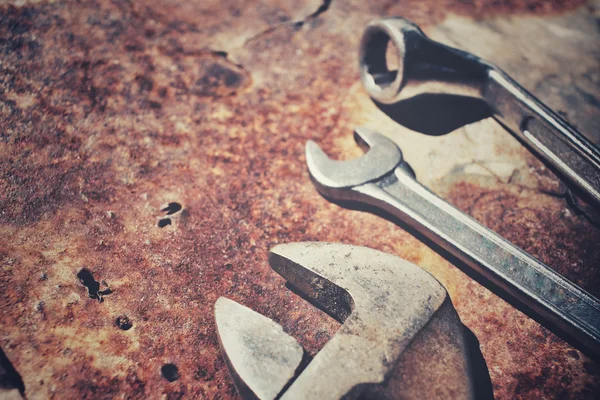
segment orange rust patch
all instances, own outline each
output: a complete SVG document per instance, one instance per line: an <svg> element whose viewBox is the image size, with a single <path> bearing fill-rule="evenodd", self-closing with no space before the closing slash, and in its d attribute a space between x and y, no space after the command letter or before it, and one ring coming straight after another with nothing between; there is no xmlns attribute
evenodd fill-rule
<svg viewBox="0 0 600 400"><path fill-rule="evenodd" d="M380 2L333 3L327 12L305 22L277 2L214 2L201 9L182 1L123 3L102 0L94 3L58 2L19 7L2 6L0 17L0 266L0 345L23 378L28 396L46 398L112 398L120 394L139 399L163 395L168 398L235 398L235 391L219 352L213 321L213 303L223 294L279 322L313 354L332 336L339 325L285 289L282 280L267 267L266 253L274 244L302 240L325 240L366 245L417 260L426 249L407 233L373 215L342 209L323 200L312 187L303 160L304 143L311 138L328 147L350 134L339 108L357 79L355 52L361 28L370 18L383 13L402 13L422 24L433 24L452 11L479 16L497 11L526 12L535 2L448 3L413 1L392 8ZM457 296L457 308L479 337L491 368L516 357L532 360L533 367L502 365L503 371L492 376L499 397L549 395L570 391L583 396L598 389L597 366L522 316L429 252ZM597 260L597 235L576 218L553 224L558 209L528 217L525 195L496 189L458 186L448 197L540 257L584 281L586 260ZM260 19L260 26L279 26L225 55L214 43L228 43L233 26L245 40L258 34L253 23ZM85 267L101 287L104 280L111 291L100 303L76 275ZM579 2L551 2L530 12L557 12ZM162 366L176 365L178 379L163 379ZM162 209L172 201L183 205L183 210L167 216ZM541 368L555 358L556 370L543 372ZM169 217L171 223L160 228L157 221ZM357 22L349 36L347 21Z"/></svg>

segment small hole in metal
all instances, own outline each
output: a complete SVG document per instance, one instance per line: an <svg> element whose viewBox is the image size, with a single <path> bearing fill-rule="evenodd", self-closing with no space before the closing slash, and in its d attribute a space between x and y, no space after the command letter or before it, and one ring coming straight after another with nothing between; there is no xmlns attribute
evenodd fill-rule
<svg viewBox="0 0 600 400"><path fill-rule="evenodd" d="M164 227L172 224L172 222L170 218L163 218L158 221L158 226L159 228L163 228Z"/></svg>
<svg viewBox="0 0 600 400"><path fill-rule="evenodd" d="M133 324L133 322L125 315L121 315L116 318L115 323L119 329L126 331L132 328Z"/></svg>
<svg viewBox="0 0 600 400"><path fill-rule="evenodd" d="M170 215L174 214L178 212L182 209L182 205L180 203L176 202L170 202L167 206L162 209L161 211L166 212L166 215Z"/></svg>
<svg viewBox="0 0 600 400"><path fill-rule="evenodd" d="M164 364L161 368L161 374L167 381L172 382L176 381L180 376L178 369L176 365L172 363Z"/></svg>

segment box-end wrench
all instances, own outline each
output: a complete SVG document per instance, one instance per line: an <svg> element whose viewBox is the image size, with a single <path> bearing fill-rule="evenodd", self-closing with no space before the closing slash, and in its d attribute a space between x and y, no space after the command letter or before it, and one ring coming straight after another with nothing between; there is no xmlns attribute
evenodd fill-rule
<svg viewBox="0 0 600 400"><path fill-rule="evenodd" d="M491 110L493 117L546 162L559 174L575 185L587 199L593 201L596 207L600 206L600 151L586 138L497 67L469 53L443 45L426 37L416 24L402 18L385 18L370 22L362 37L359 60L361 79L368 92L376 101L386 104L391 104L423 94L444 94L466 96L486 101ZM387 65L386 50L390 40L396 48L398 56L398 70L390 70Z"/></svg>
<svg viewBox="0 0 600 400"><path fill-rule="evenodd" d="M403 159L401 151L395 143L379 133L363 128L356 128L354 137L358 143L369 147L367 153L359 158L346 161L331 160L315 142L309 141L306 146L306 160L311 177L319 192L330 199L365 203L382 209L403 221L461 261L468 268L473 270L502 290L509 300L524 311L532 313L539 321L583 351L596 358L600 358L600 301L566 279L535 258L452 206L418 183L412 170Z"/></svg>

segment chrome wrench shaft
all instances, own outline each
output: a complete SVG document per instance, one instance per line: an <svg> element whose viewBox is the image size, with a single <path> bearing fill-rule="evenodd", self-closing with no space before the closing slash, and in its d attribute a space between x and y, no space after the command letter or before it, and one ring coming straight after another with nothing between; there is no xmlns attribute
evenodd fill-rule
<svg viewBox="0 0 600 400"><path fill-rule="evenodd" d="M370 183L354 189L365 195L368 203L375 205L407 223L413 228L506 292L509 296L568 335L574 338L592 351L598 353L600 341L600 302L596 299L527 253L452 206L428 190L402 169L397 168L393 175L376 183Z"/></svg>
<svg viewBox="0 0 600 400"><path fill-rule="evenodd" d="M311 176L318 190L327 197L339 200L350 200L368 204L384 210L407 224L459 260L469 269L474 271L502 290L509 300L524 311L529 311L543 324L592 356L600 358L600 301L521 249L482 225L428 190L416 180L410 168L403 160L399 148L390 140L375 132L362 128L356 130L357 141L363 140L371 147L361 159L346 161L330 160L314 142L308 142L306 150L307 162ZM385 149L386 155L385 165L389 165L392 160L396 162L396 167L389 169L387 174L383 174L381 156Z"/></svg>
<svg viewBox="0 0 600 400"><path fill-rule="evenodd" d="M557 171L589 195L596 203L600 205L600 155L597 148L582 135L569 125L561 118L505 74L495 68L490 68L483 92L483 98L491 107L495 119L505 126L538 154Z"/></svg>

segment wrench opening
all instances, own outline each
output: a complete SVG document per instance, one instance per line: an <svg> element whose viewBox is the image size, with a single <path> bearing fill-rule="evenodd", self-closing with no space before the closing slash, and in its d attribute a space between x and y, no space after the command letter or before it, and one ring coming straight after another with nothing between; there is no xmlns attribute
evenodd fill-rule
<svg viewBox="0 0 600 400"><path fill-rule="evenodd" d="M388 34L378 27L371 27L365 35L363 44L364 50L363 57L361 63L366 69L368 76L374 85L378 86L380 90L384 90L392 85L398 76L403 74L396 69L391 70L388 66L387 50L389 45L395 45ZM397 63L399 68L403 65L401 63ZM398 52L399 57L402 54Z"/></svg>
<svg viewBox="0 0 600 400"><path fill-rule="evenodd" d="M399 148L391 140L380 134L364 127L356 127L355 132L355 138L358 144L364 149L368 147L368 151L362 156L355 159L342 161L330 159L314 141L307 141L305 153L308 168L312 178L324 191L349 188L375 180L393 171L396 166L402 162L402 154Z"/></svg>
<svg viewBox="0 0 600 400"><path fill-rule="evenodd" d="M363 81L367 87L368 92L375 98L383 98L394 97L400 90L402 83L404 61L403 59L405 51L403 42L398 40L387 27L386 25L369 25L362 38L359 63L360 73ZM394 46L396 51L397 60L388 60L387 54L388 46ZM393 63L395 69L388 68Z"/></svg>

